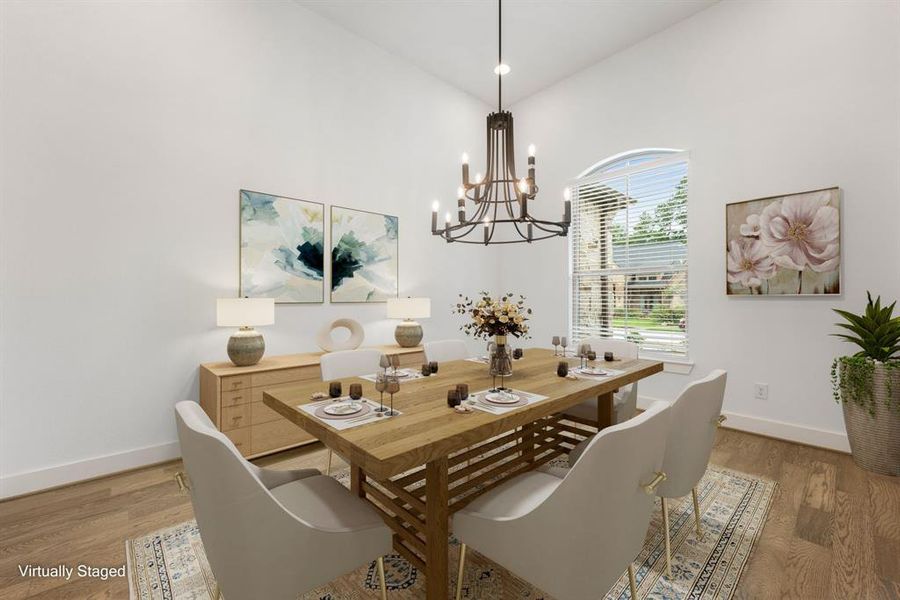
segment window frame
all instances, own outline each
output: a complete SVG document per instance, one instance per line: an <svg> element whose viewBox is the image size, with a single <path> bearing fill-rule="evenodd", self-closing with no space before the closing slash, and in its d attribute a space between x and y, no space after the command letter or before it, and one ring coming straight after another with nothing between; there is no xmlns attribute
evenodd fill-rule
<svg viewBox="0 0 900 600"><path fill-rule="evenodd" d="M686 175L688 182L688 223L690 223L690 205L692 172L691 151L668 148L642 148L619 153L600 160L581 172L578 176L570 180L567 185L571 189L616 178L625 177L644 171L682 162L686 164ZM684 335L687 342L687 352L683 355L649 351L639 348L639 357L664 361L668 371L688 375L693 365L691 343L691 306L688 300L690 287L690 226L689 224L685 251L688 258L685 270L686 302ZM574 236L569 234L567 248L568 271L567 284L567 332L574 342L574 290L575 278L574 265L575 259ZM605 168L621 160L635 158L650 154L658 154L663 155L658 159L609 171ZM669 365L674 365L670 370Z"/></svg>

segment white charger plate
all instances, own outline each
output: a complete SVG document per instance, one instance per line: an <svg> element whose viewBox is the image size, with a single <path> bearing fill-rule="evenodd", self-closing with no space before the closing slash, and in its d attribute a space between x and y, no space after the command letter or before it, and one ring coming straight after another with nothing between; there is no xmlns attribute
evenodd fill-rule
<svg viewBox="0 0 900 600"><path fill-rule="evenodd" d="M360 402L356 401L344 401L327 405L322 409L326 414L336 416L345 416L357 413L361 411L364 405Z"/></svg>
<svg viewBox="0 0 900 600"><path fill-rule="evenodd" d="M487 393L485 396L485 400L493 404L505 405L518 403L521 399L520 395L514 394L502 395L499 393Z"/></svg>

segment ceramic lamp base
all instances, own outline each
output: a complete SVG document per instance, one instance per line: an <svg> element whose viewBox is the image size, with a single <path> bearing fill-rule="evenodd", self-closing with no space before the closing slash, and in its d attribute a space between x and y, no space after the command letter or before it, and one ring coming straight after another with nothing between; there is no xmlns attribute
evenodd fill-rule
<svg viewBox="0 0 900 600"><path fill-rule="evenodd" d="M399 346L404 347L414 347L419 345L423 337L423 331L421 325L414 321L407 320L398 324L395 330L395 339Z"/></svg>
<svg viewBox="0 0 900 600"><path fill-rule="evenodd" d="M229 338L227 349L228 355L232 362L237 366L249 366L257 364L263 356L265 351L265 344L263 336L253 328L247 327L243 327Z"/></svg>

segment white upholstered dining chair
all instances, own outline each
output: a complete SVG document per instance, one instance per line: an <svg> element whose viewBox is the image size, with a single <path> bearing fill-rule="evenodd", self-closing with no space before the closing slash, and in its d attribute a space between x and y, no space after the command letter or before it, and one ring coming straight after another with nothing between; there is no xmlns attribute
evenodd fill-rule
<svg viewBox="0 0 900 600"><path fill-rule="evenodd" d="M700 513L696 486L706 471L718 427L726 418L721 413L727 376L725 370L714 370L707 376L688 385L671 405L670 427L663 466L668 478L656 488L656 493L661 499L665 537L666 563L666 574L671 578L671 557L668 506L667 499L681 497L692 494L696 532L699 538L702 534Z"/></svg>
<svg viewBox="0 0 900 600"><path fill-rule="evenodd" d="M383 353L375 349L354 349L356 350L336 351L322 355L320 359L320 368L323 381L332 381L346 377L354 377L376 373L380 368L379 362ZM332 450L328 448L326 473L330 476L333 456Z"/></svg>
<svg viewBox="0 0 900 600"><path fill-rule="evenodd" d="M563 477L533 470L516 477L481 496L454 515L454 533L461 542L460 563L457 584L457 600L461 594L466 550L469 545L560 600L579 600L602 597L627 566L632 597L636 597L636 586L631 562L640 552L655 502L654 490L665 476L661 470L669 425L669 406L663 402L655 404L639 416L624 423L606 428L587 442L580 457Z"/></svg>
<svg viewBox="0 0 900 600"><path fill-rule="evenodd" d="M612 352L616 359L632 360L638 358L638 345L624 340L601 337L593 337L581 340L579 344L591 344L591 349L597 353L598 357L602 357L605 352ZM623 422L633 417L636 413L638 390L637 381L621 388L614 393L614 424ZM598 412L597 399L590 399L567 409L562 413L593 422L597 421Z"/></svg>
<svg viewBox="0 0 900 600"><path fill-rule="evenodd" d="M376 373L380 369L379 362L383 353L376 349L357 349L353 350L337 351L324 354L320 357L320 368L323 381L331 381L346 377L354 377Z"/></svg>
<svg viewBox="0 0 900 600"><path fill-rule="evenodd" d="M424 352L427 361L440 363L449 361L462 360L469 357L469 352L466 344L461 340L449 339L427 342L424 345Z"/></svg>
<svg viewBox="0 0 900 600"><path fill-rule="evenodd" d="M178 433L184 465L189 477L193 508L206 555L222 596L228 600L291 599L376 558L380 579L382 600L386 598L382 555L391 552L391 532L374 509L334 480L312 469L281 471L261 469L245 460L226 436L217 430L198 404L191 401L181 401L175 407Z"/></svg>

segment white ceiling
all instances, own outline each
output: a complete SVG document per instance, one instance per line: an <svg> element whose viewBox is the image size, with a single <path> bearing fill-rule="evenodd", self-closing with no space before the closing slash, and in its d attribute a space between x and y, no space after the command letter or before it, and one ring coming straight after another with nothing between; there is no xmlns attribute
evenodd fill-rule
<svg viewBox="0 0 900 600"><path fill-rule="evenodd" d="M503 58L512 71L503 78L504 105L518 101L706 8L717 0L506 0L503 4ZM295 0L301 5L331 20L457 87L493 105L497 103L497 84L493 69L497 61L497 3L489 0Z"/></svg>

